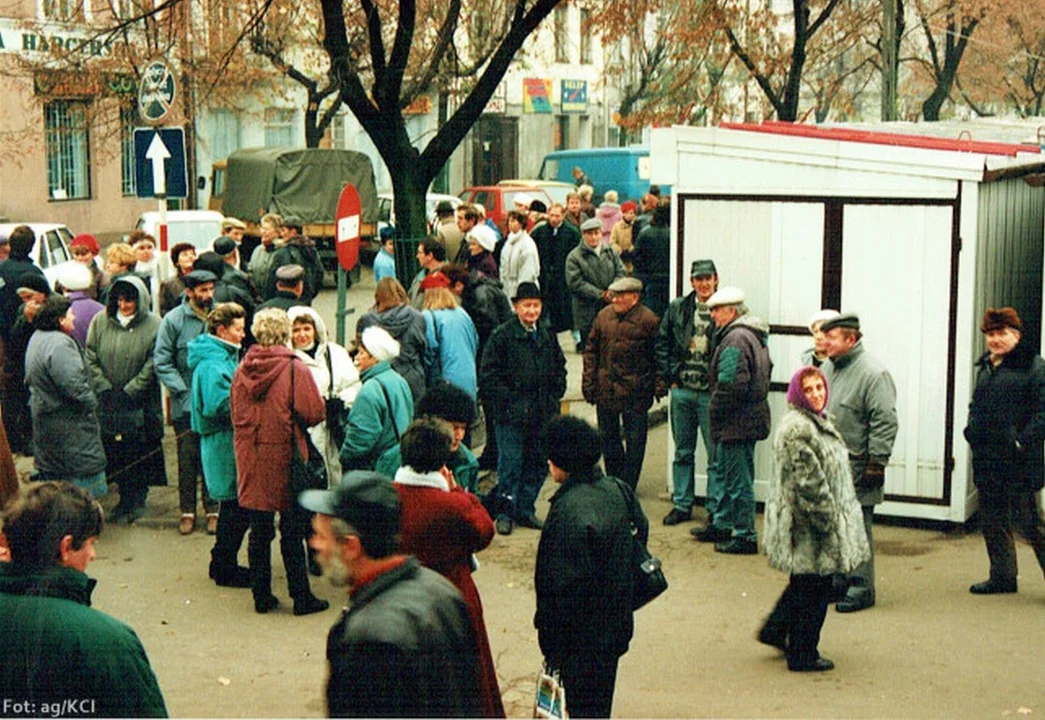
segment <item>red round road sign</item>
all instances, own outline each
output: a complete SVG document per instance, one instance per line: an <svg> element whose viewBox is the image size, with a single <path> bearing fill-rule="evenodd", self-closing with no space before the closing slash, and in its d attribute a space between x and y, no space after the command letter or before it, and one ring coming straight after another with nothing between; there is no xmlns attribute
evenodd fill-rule
<svg viewBox="0 0 1045 720"><path fill-rule="evenodd" d="M345 184L338 201L336 216L336 250L340 266L346 271L352 270L358 262L361 230L361 202L357 189L351 184Z"/></svg>

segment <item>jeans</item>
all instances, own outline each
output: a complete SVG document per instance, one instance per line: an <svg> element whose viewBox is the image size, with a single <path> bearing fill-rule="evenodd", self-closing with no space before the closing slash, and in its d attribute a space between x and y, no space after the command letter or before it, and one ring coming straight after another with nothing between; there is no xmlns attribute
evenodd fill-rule
<svg viewBox="0 0 1045 720"><path fill-rule="evenodd" d="M498 476L497 494L501 513L515 519L534 514L536 499L547 475L547 464L539 439L539 431L505 424L496 423L496 432L499 451L497 468Z"/></svg>
<svg viewBox="0 0 1045 720"><path fill-rule="evenodd" d="M675 451L672 469L673 487L672 501L675 509L688 513L693 505L695 490L695 467L696 445L699 429L707 456L707 494L706 507L710 526L715 525L715 514L722 501L723 489L716 470L715 446L711 438L709 415L710 392L704 391L694 391L676 386L670 392L670 408L671 428Z"/></svg>
<svg viewBox="0 0 1045 720"><path fill-rule="evenodd" d="M1039 509L1037 492L1007 487L1000 478L988 483L978 484L982 530L990 562L990 580L1000 583L1015 583L1017 578L1017 560L1014 543L1013 526L1019 531L1033 548L1041 568L1045 572L1045 522Z"/></svg>
<svg viewBox="0 0 1045 720"><path fill-rule="evenodd" d="M292 507L280 513L279 525L280 535L280 548L286 573L289 595L296 600L311 595L307 571L305 545L310 514L302 508ZM250 533L248 544L248 555L252 592L255 599L271 596L271 543L275 536L275 512L248 510Z"/></svg>
<svg viewBox="0 0 1045 720"><path fill-rule="evenodd" d="M600 406L596 409L601 448L607 474L622 480L635 491L641 474L647 441L648 425L648 415L646 410L626 409L620 412L610 408Z"/></svg>
<svg viewBox="0 0 1045 720"><path fill-rule="evenodd" d="M788 665L792 668L810 667L819 657L818 645L832 590L832 577L812 574L792 574L790 581L764 625L760 636L766 636L779 642L786 643Z"/></svg>
<svg viewBox="0 0 1045 720"><path fill-rule="evenodd" d="M724 486L724 496L720 507L716 508L715 526L725 529L732 529L734 538L757 542L757 533L755 528L754 465L754 454L755 440L721 442L716 446L717 470L721 476Z"/></svg>
<svg viewBox="0 0 1045 720"><path fill-rule="evenodd" d="M218 513L218 503L210 498L205 482L202 482L202 468L199 435L191 430L190 419L187 415L174 421L178 459L178 478L180 511L184 514L195 514L197 505L196 489L199 484L205 513L209 514Z"/></svg>

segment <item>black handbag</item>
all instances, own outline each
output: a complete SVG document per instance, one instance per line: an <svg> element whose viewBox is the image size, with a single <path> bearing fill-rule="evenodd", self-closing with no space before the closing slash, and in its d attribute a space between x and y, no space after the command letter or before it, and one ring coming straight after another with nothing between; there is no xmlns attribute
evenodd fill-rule
<svg viewBox="0 0 1045 720"><path fill-rule="evenodd" d="M663 572L660 560L649 553L644 540L640 538L635 520L636 513L642 513L641 508L636 508L637 500L632 492L628 491L619 479L613 478L617 482L628 509L632 540L632 611L638 610L663 593L668 588L668 582Z"/></svg>
<svg viewBox="0 0 1045 720"><path fill-rule="evenodd" d="M328 368L329 378L328 393L325 399L326 417L326 428L336 447L340 449L345 440L347 428L347 411L344 403L340 398L333 395L333 375L331 355L328 345L326 349L326 361Z"/></svg>
<svg viewBox="0 0 1045 720"><path fill-rule="evenodd" d="M307 428L296 412L294 404L295 397L294 382L294 362L292 358L290 369L291 416L294 424L301 429L306 441L308 456L303 458L300 454L296 440L296 435L292 430L291 437L292 454L287 489L291 506L296 506L298 497L302 492L312 489L326 489L328 484L328 478L325 460L312 441Z"/></svg>

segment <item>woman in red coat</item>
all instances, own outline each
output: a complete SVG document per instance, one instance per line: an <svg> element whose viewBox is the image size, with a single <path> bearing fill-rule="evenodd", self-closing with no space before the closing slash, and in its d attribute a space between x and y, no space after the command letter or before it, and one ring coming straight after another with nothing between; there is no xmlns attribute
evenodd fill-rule
<svg viewBox="0 0 1045 720"><path fill-rule="evenodd" d="M488 547L494 535L493 522L477 497L457 485L446 464L451 457L452 429L444 420L422 419L414 422L403 435L400 446L402 467L396 472L395 485L401 499L400 552L415 555L421 563L447 577L460 591L467 606L477 644L479 663L478 674L483 695L480 708L483 717L505 717L483 615L482 603L471 575L474 565L474 553Z"/></svg>
<svg viewBox="0 0 1045 720"><path fill-rule="evenodd" d="M302 457L307 457L308 450L301 424L311 427L325 420L325 405L308 369L290 348L291 322L282 308L258 311L253 320L252 331L257 341L250 349L233 377L230 400L237 471L239 505L251 516L248 554L255 608L259 614L277 608L280 601L271 593L271 543L275 535L275 513L280 512L280 547L295 615L304 615L328 609L329 603L312 596L307 573L305 544L310 518L289 495L288 488L293 438ZM294 422L291 415L292 406L301 423ZM293 367L294 394L291 399L291 374Z"/></svg>

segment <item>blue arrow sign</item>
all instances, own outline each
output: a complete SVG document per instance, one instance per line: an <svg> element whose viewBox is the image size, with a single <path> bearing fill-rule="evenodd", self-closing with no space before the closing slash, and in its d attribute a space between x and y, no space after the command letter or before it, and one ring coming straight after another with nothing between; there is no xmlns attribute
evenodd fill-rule
<svg viewBox="0 0 1045 720"><path fill-rule="evenodd" d="M151 198L165 195L169 198L186 198L188 190L184 130L180 127L173 128L135 128L134 133L136 185L136 194L138 198Z"/></svg>

